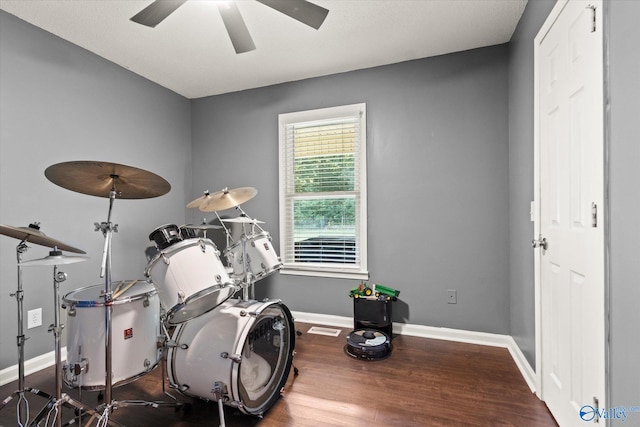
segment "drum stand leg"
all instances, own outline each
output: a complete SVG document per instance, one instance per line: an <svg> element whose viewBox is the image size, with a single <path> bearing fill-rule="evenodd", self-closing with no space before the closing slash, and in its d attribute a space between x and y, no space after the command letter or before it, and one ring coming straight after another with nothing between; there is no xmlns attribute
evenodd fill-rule
<svg viewBox="0 0 640 427"><path fill-rule="evenodd" d="M24 295L22 284L22 269L20 265L22 261L22 253L26 252L29 248L25 243L27 239L23 239L16 247L16 251L18 267L17 272L17 291L9 296L16 296L17 306L18 333L17 337L18 357L18 390L3 400L0 404L0 411L15 397L18 396L17 413L17 426L27 425L29 417L29 403L25 396L25 392L30 392L46 399L51 399L52 397L42 391L25 387L24 370L24 364L25 360L24 353L24 347L25 341L29 338L24 336L24 316L23 301Z"/></svg>

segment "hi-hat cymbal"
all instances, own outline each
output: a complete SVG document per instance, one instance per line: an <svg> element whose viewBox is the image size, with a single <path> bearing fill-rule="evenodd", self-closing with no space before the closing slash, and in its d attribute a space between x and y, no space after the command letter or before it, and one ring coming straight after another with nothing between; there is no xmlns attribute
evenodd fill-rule
<svg viewBox="0 0 640 427"><path fill-rule="evenodd" d="M206 224L202 224L196 225L188 224L180 227L180 228L184 228L200 230L207 230L220 229L223 227L219 225Z"/></svg>
<svg viewBox="0 0 640 427"><path fill-rule="evenodd" d="M0 234L6 235L20 240L24 240L36 244L52 248L57 248L61 250L77 253L85 254L86 252L80 249L73 247L55 239L49 237L39 230L38 226L34 224L30 224L29 227L14 227L0 224Z"/></svg>
<svg viewBox="0 0 640 427"><path fill-rule="evenodd" d="M124 199L140 199L157 197L168 193L172 186L164 179L154 173L130 166L112 163L93 161L70 161L49 166L45 171L45 176L53 183L67 189L84 194L109 198L112 190L116 190L116 197Z"/></svg>
<svg viewBox="0 0 640 427"><path fill-rule="evenodd" d="M231 208L239 205L253 198L257 194L257 190L252 187L242 187L230 190L225 189L209 195L209 197L203 197L202 203L198 206L200 211L209 212L219 211Z"/></svg>
<svg viewBox="0 0 640 427"><path fill-rule="evenodd" d="M254 224L264 224L264 221L259 221L261 220L254 219L247 217L240 216L240 217L233 218L227 219L222 219L223 222L230 223L235 223Z"/></svg>
<svg viewBox="0 0 640 427"><path fill-rule="evenodd" d="M81 262L85 261L89 259L88 257L76 256L67 256L63 255L61 251L51 251L49 256L43 258L26 261L17 264L20 266L41 266L60 265Z"/></svg>

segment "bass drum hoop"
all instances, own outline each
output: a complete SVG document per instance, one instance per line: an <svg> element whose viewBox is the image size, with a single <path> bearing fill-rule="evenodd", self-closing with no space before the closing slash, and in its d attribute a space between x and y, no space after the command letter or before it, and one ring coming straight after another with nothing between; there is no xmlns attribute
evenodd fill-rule
<svg viewBox="0 0 640 427"><path fill-rule="evenodd" d="M273 374L268 384L271 384L279 374L280 378L273 394L266 401L256 408L247 408L240 393L241 384L240 379L240 371L242 364L234 363L231 374L232 382L237 386L233 388L233 399L237 402L241 402L240 410L244 413L251 415L261 416L277 402L281 396L281 392L288 378L293 361L293 357L295 346L295 327L291 313L287 306L282 304L281 300L274 300L261 303L260 309L255 311L256 315L251 314L251 321L246 324L240 337L236 343L235 354L242 354L246 340L254 325L264 310L273 305L277 305L283 311L290 332L288 349L282 348L279 357L286 357L284 368L278 375ZM284 352L289 351L288 355Z"/></svg>

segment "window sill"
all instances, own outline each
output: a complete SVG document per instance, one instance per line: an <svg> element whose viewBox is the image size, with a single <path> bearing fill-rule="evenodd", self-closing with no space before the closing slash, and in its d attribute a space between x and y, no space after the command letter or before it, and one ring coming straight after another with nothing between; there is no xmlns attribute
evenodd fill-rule
<svg viewBox="0 0 640 427"><path fill-rule="evenodd" d="M369 280L369 275L368 271L363 272L361 271L336 271L312 269L303 269L287 267L286 266L280 270L279 269L280 274L290 275L331 278L350 279L363 280Z"/></svg>

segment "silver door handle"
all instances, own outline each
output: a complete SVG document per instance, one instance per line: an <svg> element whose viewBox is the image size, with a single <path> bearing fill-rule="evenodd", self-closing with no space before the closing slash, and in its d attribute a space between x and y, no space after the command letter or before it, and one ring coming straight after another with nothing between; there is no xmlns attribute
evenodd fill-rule
<svg viewBox="0 0 640 427"><path fill-rule="evenodd" d="M541 234L537 240L535 239L532 240L532 247L535 248L541 247L544 251L545 249L546 251L548 244L546 237L545 239Z"/></svg>

